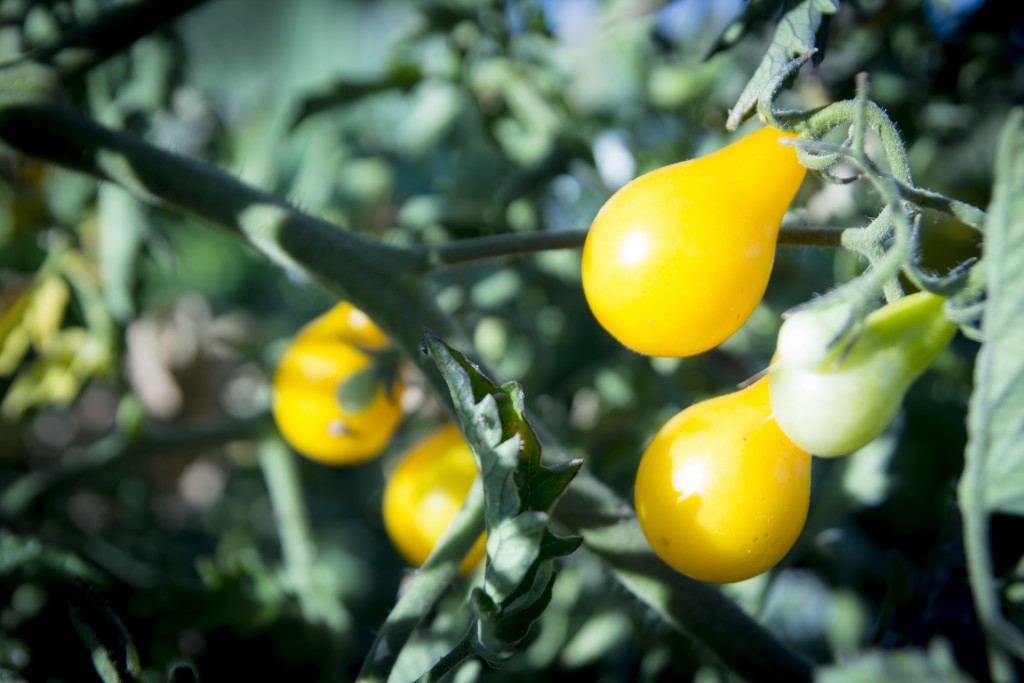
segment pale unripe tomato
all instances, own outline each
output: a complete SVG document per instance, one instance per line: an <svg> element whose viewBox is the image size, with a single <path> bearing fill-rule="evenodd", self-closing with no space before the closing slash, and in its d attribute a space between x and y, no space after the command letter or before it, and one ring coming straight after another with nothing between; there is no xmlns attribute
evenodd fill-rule
<svg viewBox="0 0 1024 683"><path fill-rule="evenodd" d="M764 127L714 154L664 167L637 178L615 193L596 216L585 242L582 264L582 285L591 310L603 327L624 345L640 353L656 356L689 356L711 349L732 335L747 320L763 296L770 275L781 219L805 176L805 168L798 162L795 149L778 142L792 135Z"/></svg>
<svg viewBox="0 0 1024 683"><path fill-rule="evenodd" d="M809 454L791 442L771 417L767 379L763 379L745 389L698 403L677 414L659 430L643 455L635 482L635 506L641 527L655 553L676 570L697 580L726 584L751 578L773 567L791 548L805 524L809 504L811 461Z"/></svg>
<svg viewBox="0 0 1024 683"><path fill-rule="evenodd" d="M907 296L868 315L860 329L836 341L840 308L807 309L791 316L780 329L777 353L769 374L773 415L782 429L794 442L815 455L830 457L848 454L863 447L882 434L896 416L908 388L948 344L955 333L956 325L946 319L943 313L944 297L922 292Z"/></svg>

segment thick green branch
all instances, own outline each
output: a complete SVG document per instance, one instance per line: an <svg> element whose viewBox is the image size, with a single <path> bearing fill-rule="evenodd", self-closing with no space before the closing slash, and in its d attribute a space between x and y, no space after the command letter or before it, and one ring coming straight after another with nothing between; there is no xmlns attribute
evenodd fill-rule
<svg viewBox="0 0 1024 683"><path fill-rule="evenodd" d="M0 141L21 153L116 183L151 202L162 203L245 237L279 265L304 274L352 301L358 308L375 313L372 317L410 355L415 356L424 325L450 337L456 334L450 320L441 314L427 294L421 278L415 273L417 257L414 251L380 243L302 213L277 196L249 186L207 163L158 149L134 135L110 130L66 107L49 104L19 104L0 108Z"/></svg>
<svg viewBox="0 0 1024 683"><path fill-rule="evenodd" d="M22 60L29 60L55 67L62 78L71 78L81 74L165 24L200 4L206 0L146 0L142 2L124 3L106 10L93 21L78 26L66 32L55 42L35 49L23 56Z"/></svg>
<svg viewBox="0 0 1024 683"><path fill-rule="evenodd" d="M437 683L442 680L469 658L476 654L472 646L468 632L456 645L452 650L447 653L419 678L416 683Z"/></svg>
<svg viewBox="0 0 1024 683"><path fill-rule="evenodd" d="M437 600L449 584L463 560L484 530L483 507L483 490L478 480L472 488L463 507L453 520L430 556L418 570L415 580L410 583L380 629L357 679L357 683L385 683L400 652L426 613L432 609Z"/></svg>
<svg viewBox="0 0 1024 683"><path fill-rule="evenodd" d="M0 496L0 516L11 520L24 513L39 496L51 490L73 482L81 481L84 476L104 471L115 462L128 459L136 455L155 455L163 453L195 449L259 436L261 431L270 427L270 414L262 414L253 418L219 420L172 426L150 426L138 433L114 432L87 446L70 450L51 466L28 473L11 484Z"/></svg>

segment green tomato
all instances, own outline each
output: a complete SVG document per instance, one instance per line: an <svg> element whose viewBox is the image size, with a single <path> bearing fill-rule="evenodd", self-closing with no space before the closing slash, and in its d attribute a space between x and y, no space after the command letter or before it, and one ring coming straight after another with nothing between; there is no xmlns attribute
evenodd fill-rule
<svg viewBox="0 0 1024 683"><path fill-rule="evenodd" d="M791 316L780 329L776 356L769 373L772 413L784 433L798 446L816 455L830 457L848 454L861 448L882 434L894 419L909 387L949 343L957 327L943 315L944 297L922 292L903 298L868 315L861 329L836 340L844 322L844 307L836 306L806 309Z"/></svg>

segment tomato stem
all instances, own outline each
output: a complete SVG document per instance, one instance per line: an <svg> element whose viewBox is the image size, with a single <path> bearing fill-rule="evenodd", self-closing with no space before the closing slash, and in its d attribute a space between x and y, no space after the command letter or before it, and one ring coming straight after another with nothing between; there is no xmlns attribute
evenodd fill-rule
<svg viewBox="0 0 1024 683"><path fill-rule="evenodd" d="M278 528L285 568L304 618L309 623L326 625L333 631L343 633L351 632L352 618L342 602L332 595L324 595L316 586L314 572L314 543L310 527L298 466L298 456L279 439L268 437L261 441L259 447L259 461L271 502Z"/></svg>
<svg viewBox="0 0 1024 683"><path fill-rule="evenodd" d="M483 512L484 504L483 491L478 479L471 489L462 508L456 515L429 557L420 568L380 628L357 678L357 683L385 683L405 643L455 575L461 563L484 530Z"/></svg>
<svg viewBox="0 0 1024 683"><path fill-rule="evenodd" d="M467 632L454 647L433 665L430 669L417 679L416 683L435 683L444 679L446 675L455 669L465 661L476 654L472 646L472 638L471 633Z"/></svg>

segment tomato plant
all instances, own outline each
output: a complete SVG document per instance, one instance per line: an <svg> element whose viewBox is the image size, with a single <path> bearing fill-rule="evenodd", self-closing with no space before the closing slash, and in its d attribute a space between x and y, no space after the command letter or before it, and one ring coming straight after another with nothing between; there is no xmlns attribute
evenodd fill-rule
<svg viewBox="0 0 1024 683"><path fill-rule="evenodd" d="M0 679L51 680L214 680L630 680L1012 681L1024 662L1020 418L1023 388L1024 111L1019 49L1003 3L965 2L469 2L454 0L368 2L0 1L0 593L11 596L0 620ZM690 396L713 396L770 364L767 378L750 388L691 406L653 436ZM960 264L922 258L946 242L952 220L961 235ZM855 448L885 428L898 410L901 427L844 461L812 460ZM964 337L914 381L956 326ZM774 340L772 312L798 309ZM770 578L719 588L769 568ZM448 418L450 426L399 452ZM809 468L818 494L808 505Z"/></svg>
<svg viewBox="0 0 1024 683"><path fill-rule="evenodd" d="M591 226L583 249L582 282L588 304L600 324L624 345L640 353L656 356L692 356L719 345L743 325L763 297L773 263L781 219L806 174L793 148L781 145L779 140L793 136L765 127L713 154L664 167L641 176L620 189L605 203Z"/></svg>
<svg viewBox="0 0 1024 683"><path fill-rule="evenodd" d="M407 561L417 566L425 561L463 503L478 472L471 449L457 426L448 424L425 436L408 451L388 477L384 491L383 514L386 530L393 544ZM485 552L485 541L482 535L461 565L460 572L468 572L478 564Z"/></svg>
<svg viewBox="0 0 1024 683"><path fill-rule="evenodd" d="M803 310L792 315L780 329L777 354L769 373L772 412L781 429L801 447L819 456L836 456L851 453L877 438L895 418L907 389L949 343L957 328L943 313L944 297L922 292L904 297L873 312L865 319L862 327L840 336L842 328L849 320L849 312L844 306L827 306Z"/></svg>
<svg viewBox="0 0 1024 683"><path fill-rule="evenodd" d="M272 406L275 420L283 436L297 451L315 460L334 465L356 464L377 456L388 443L403 414L399 404L400 384L394 380L389 386L374 374L374 359L366 349L386 347L387 338L363 313L346 302L342 302L299 332L286 349L274 374ZM347 383L364 395L351 406L341 399Z"/></svg>
<svg viewBox="0 0 1024 683"><path fill-rule="evenodd" d="M799 536L807 516L810 490L810 455L790 441L771 417L767 379L762 379L745 389L695 404L676 415L659 430L645 451L636 476L635 506L642 529L655 552L673 568L695 579L728 584L758 575L778 563Z"/></svg>

